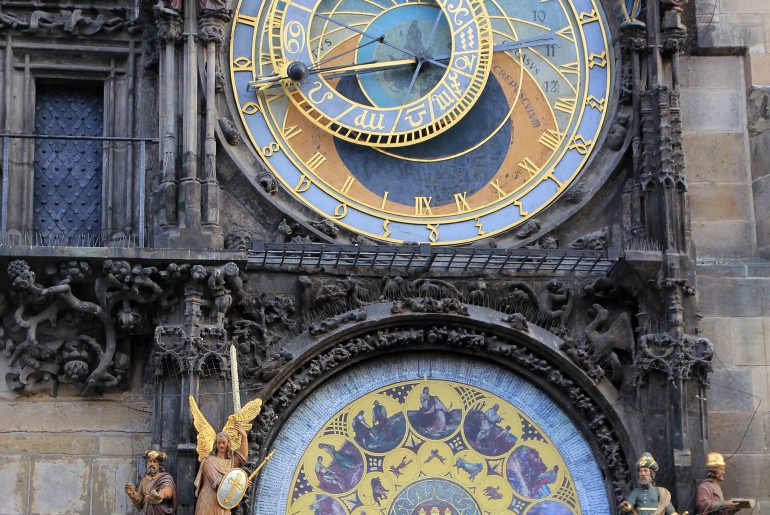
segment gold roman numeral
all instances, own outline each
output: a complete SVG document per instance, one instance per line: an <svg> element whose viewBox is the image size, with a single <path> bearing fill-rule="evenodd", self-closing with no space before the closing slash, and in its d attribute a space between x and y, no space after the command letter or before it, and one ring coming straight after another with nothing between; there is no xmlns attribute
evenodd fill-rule
<svg viewBox="0 0 770 515"><path fill-rule="evenodd" d="M291 126L283 127L283 133L285 140L289 140L303 132L302 129L295 125Z"/></svg>
<svg viewBox="0 0 770 515"><path fill-rule="evenodd" d="M349 191L355 182L355 180L352 176L348 176L345 180L343 185L342 186L339 191L344 194L346 195L350 192Z"/></svg>
<svg viewBox="0 0 770 515"><path fill-rule="evenodd" d="M541 136L538 142L553 151L557 148L562 139L560 132L557 130L546 129L546 130Z"/></svg>
<svg viewBox="0 0 770 515"><path fill-rule="evenodd" d="M460 213L469 211L471 208L467 201L467 191L462 193L455 193L454 196L458 212Z"/></svg>
<svg viewBox="0 0 770 515"><path fill-rule="evenodd" d="M584 25L595 21L599 21L598 14L594 8L590 13L581 13L578 18L581 24Z"/></svg>
<svg viewBox="0 0 770 515"><path fill-rule="evenodd" d="M579 66L578 62L573 62L571 63L564 64L560 66L560 72L564 75L568 74L572 74L577 76L579 72Z"/></svg>
<svg viewBox="0 0 770 515"><path fill-rule="evenodd" d="M554 109L570 114L575 110L576 104L576 98L560 98L556 100L554 105Z"/></svg>
<svg viewBox="0 0 770 515"><path fill-rule="evenodd" d="M250 16L242 14L239 14L236 19L236 23L241 23L253 26L253 27L257 27L258 23L258 19L255 17Z"/></svg>
<svg viewBox="0 0 770 515"><path fill-rule="evenodd" d="M310 171L315 172L326 160L325 156L319 152L315 152L314 154L305 164Z"/></svg>
<svg viewBox="0 0 770 515"><path fill-rule="evenodd" d="M556 34L569 41L574 43L575 41L574 37L574 33L571 26L570 27L569 25L557 31L556 30Z"/></svg>
<svg viewBox="0 0 770 515"><path fill-rule="evenodd" d="M433 215L431 207L432 197L418 196L415 199L415 215L420 216L429 215Z"/></svg>
<svg viewBox="0 0 770 515"><path fill-rule="evenodd" d="M489 182L489 184L496 190L498 196L498 200L503 198L506 196L506 192L500 187L499 183L499 179L495 179Z"/></svg>
<svg viewBox="0 0 770 515"><path fill-rule="evenodd" d="M517 166L521 168L530 174L530 178L536 175L539 171L539 167L534 164L527 156Z"/></svg>

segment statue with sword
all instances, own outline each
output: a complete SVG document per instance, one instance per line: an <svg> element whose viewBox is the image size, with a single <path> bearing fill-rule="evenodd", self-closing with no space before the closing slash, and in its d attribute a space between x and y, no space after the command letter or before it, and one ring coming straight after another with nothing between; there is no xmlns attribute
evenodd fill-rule
<svg viewBox="0 0 770 515"><path fill-rule="evenodd" d="M252 422L261 411L262 399L256 398L241 407L235 346L230 346L232 391L233 395L234 414L230 415L222 431L217 434L199 408L193 396L188 397L197 435L197 449L200 465L195 481L196 497L195 515L228 515L240 502L251 484L252 480L272 456L274 451L268 454L250 475L241 467L248 459L247 432L252 428Z"/></svg>

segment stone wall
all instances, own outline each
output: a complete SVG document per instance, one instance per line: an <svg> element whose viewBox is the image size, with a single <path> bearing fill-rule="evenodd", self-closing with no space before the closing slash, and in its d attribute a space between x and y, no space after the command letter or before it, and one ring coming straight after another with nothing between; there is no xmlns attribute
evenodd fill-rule
<svg viewBox="0 0 770 515"><path fill-rule="evenodd" d="M770 513L770 479L767 474L770 463L770 261L770 122L768 96L770 89L770 2L766 0L699 0L695 2L697 26L695 54L683 60L682 95L686 171L691 194L693 235L698 255L698 280L703 332L717 347L712 385L706 402L709 408L709 447L728 456L727 479L723 487L728 496L757 498L759 505L751 514Z"/></svg>
<svg viewBox="0 0 770 515"><path fill-rule="evenodd" d="M150 402L140 401L141 393L135 389L126 393L87 400L62 387L56 399L44 393L29 397L21 397L7 390L3 381L0 390L0 481L0 515L27 515L84 514L101 515L131 512L132 507L122 488L128 480L136 483L138 458L150 441ZM5 377L4 359L0 375Z"/></svg>

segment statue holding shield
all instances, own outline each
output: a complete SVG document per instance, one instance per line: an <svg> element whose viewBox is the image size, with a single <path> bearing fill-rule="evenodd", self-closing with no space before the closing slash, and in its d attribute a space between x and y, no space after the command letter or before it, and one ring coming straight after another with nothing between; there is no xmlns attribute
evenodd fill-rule
<svg viewBox="0 0 770 515"><path fill-rule="evenodd" d="M254 399L237 412L229 417L222 432L216 433L197 406L194 397L190 396L189 401L195 427L198 433L197 440L197 450L201 464L194 483L196 490L196 499L195 515L227 515L240 500L250 484L250 479L243 474L229 474L246 462L248 455L247 431L251 428L251 422L259 414L262 403L261 399Z"/></svg>

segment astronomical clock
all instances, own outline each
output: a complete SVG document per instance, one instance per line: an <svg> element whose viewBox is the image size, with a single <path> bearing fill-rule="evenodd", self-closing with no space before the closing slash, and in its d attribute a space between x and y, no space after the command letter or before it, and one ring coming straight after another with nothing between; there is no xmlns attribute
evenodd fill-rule
<svg viewBox="0 0 770 515"><path fill-rule="evenodd" d="M503 233L553 207L571 184L594 172L600 155L617 100L617 65L611 27L617 26L598 0L241 0L234 14L228 58L234 103L253 152L281 186L287 197L354 233L384 242L424 242L438 245L459 244ZM255 177L262 169L247 170Z"/></svg>

